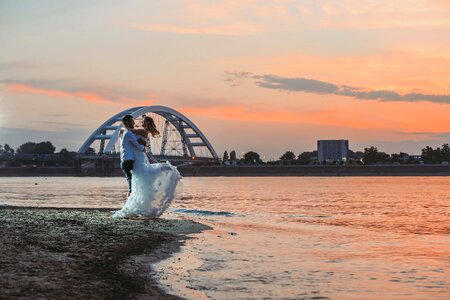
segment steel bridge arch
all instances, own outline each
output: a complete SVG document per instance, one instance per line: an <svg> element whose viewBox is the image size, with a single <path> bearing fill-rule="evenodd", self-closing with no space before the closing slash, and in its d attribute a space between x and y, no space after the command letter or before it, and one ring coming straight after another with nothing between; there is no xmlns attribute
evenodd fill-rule
<svg viewBox="0 0 450 300"><path fill-rule="evenodd" d="M123 126L121 122L123 115L129 114L135 118L147 113L154 113L159 115L172 124L176 128L188 150L191 157L196 157L196 153L195 149L198 147L207 147L213 159L220 159L211 144L206 137L196 125L188 118L179 112L171 108L164 106L140 106L127 109L116 114L106 121L93 132L83 144L78 151L78 154L85 154L94 142L101 141L103 149L100 150L101 154L110 154L119 138L120 131ZM191 141L191 139L200 139L200 142ZM186 133L191 130L195 133Z"/></svg>

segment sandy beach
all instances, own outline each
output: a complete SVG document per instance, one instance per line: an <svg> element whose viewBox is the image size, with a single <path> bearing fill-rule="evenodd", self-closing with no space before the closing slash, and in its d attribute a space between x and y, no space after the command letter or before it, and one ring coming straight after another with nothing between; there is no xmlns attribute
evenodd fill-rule
<svg viewBox="0 0 450 300"><path fill-rule="evenodd" d="M155 275L150 268L150 264L165 258L178 251L189 233L197 233L209 227L189 220L141 219L129 220L116 220L111 218L111 211L106 209L81 209L25 208L2 206L0 210L0 228L1 232L0 255L0 294L2 298L41 299L125 299L129 298L150 299L179 299L172 295L168 295L157 286Z"/></svg>

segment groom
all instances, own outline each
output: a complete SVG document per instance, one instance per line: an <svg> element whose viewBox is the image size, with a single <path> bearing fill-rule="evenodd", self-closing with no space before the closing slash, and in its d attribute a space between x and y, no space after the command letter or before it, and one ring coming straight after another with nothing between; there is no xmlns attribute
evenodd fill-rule
<svg viewBox="0 0 450 300"><path fill-rule="evenodd" d="M130 115L125 115L122 119L123 125L125 126L125 130L121 138L120 143L121 167L126 178L128 183L128 197L131 193L131 184L132 172L135 160L134 156L133 147L140 151L144 151L145 146L146 142L142 140L138 140L134 133L128 130L128 128L133 129L135 124L133 117Z"/></svg>

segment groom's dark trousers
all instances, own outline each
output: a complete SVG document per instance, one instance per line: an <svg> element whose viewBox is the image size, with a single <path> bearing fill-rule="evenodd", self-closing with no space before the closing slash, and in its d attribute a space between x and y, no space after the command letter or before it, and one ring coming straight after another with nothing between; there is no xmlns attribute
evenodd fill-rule
<svg viewBox="0 0 450 300"><path fill-rule="evenodd" d="M134 160L126 160L121 163L121 168L127 180L129 189L128 189L130 194L132 190L131 184L132 174L131 172L133 168L134 164Z"/></svg>

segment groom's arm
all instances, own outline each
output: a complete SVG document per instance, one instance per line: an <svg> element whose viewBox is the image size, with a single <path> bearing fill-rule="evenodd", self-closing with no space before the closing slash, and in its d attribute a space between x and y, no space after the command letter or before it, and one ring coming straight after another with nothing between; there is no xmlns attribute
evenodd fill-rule
<svg viewBox="0 0 450 300"><path fill-rule="evenodd" d="M129 132L127 132L126 137L127 140L135 147L140 151L144 151L144 145L139 144L138 141L137 137Z"/></svg>

